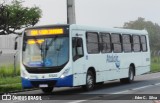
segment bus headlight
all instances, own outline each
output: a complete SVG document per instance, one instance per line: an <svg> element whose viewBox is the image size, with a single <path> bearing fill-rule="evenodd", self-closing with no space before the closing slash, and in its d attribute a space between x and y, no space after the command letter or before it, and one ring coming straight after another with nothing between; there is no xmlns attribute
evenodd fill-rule
<svg viewBox="0 0 160 103"><path fill-rule="evenodd" d="M69 68L65 70L60 77L61 78L62 78L66 77L70 69L71 68Z"/></svg>
<svg viewBox="0 0 160 103"><path fill-rule="evenodd" d="M23 78L24 77L25 79L29 79L29 78L26 73L22 70L21 74Z"/></svg>

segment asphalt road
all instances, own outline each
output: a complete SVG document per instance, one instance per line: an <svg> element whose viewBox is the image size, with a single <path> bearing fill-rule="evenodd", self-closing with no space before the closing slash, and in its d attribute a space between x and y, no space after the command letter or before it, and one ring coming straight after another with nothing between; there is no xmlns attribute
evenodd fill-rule
<svg viewBox="0 0 160 103"><path fill-rule="evenodd" d="M88 92L84 92L80 87L72 88L55 88L53 92L50 94L43 94L41 90L37 90L24 92L16 93L17 94L26 94L33 95L42 96L46 99L48 99L50 98L54 100L33 101L24 101L22 102L25 103L68 103L153 103L155 102L156 103L155 100L142 100L142 99L146 99L148 95L146 94L150 94L150 96L154 96L155 98L153 99L156 99L155 95L152 94L157 94L156 96L160 97L160 71L159 73L147 74L135 77L135 81L133 83L129 84L122 84L118 81L120 80L105 82L105 84L96 86L96 88L92 91ZM21 103L22 101L2 101L0 102L9 103ZM139 101L138 96L142 97ZM131 97L128 101L127 98L130 97ZM110 98L111 100L106 100ZM126 99L126 100L120 100L122 99ZM145 95L145 98L142 98L144 97Z"/></svg>

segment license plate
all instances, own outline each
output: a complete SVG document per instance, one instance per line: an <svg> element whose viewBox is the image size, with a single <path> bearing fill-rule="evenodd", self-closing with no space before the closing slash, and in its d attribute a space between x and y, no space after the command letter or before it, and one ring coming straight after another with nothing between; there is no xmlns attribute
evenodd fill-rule
<svg viewBox="0 0 160 103"><path fill-rule="evenodd" d="M44 88L44 87L48 87L48 84L40 84L39 87Z"/></svg>

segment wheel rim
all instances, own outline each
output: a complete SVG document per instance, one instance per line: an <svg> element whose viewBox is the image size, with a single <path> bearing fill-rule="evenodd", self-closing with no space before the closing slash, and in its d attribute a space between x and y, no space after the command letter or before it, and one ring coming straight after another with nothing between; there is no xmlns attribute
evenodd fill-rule
<svg viewBox="0 0 160 103"><path fill-rule="evenodd" d="M93 77L90 75L88 75L87 78L87 82L88 88L92 88L93 86Z"/></svg>

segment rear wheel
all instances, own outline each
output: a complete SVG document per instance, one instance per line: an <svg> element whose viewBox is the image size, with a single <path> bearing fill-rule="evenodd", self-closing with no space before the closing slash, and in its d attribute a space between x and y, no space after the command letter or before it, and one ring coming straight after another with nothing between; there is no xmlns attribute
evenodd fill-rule
<svg viewBox="0 0 160 103"><path fill-rule="evenodd" d="M89 91L93 89L94 88L95 80L94 75L92 71L88 71L87 73L86 80L86 85L82 86L84 90Z"/></svg>
<svg viewBox="0 0 160 103"><path fill-rule="evenodd" d="M124 78L120 79L120 82L123 83L132 83L134 80L134 73L135 75L133 67L131 65L130 67L128 75L128 78Z"/></svg>
<svg viewBox="0 0 160 103"><path fill-rule="evenodd" d="M46 88L41 88L41 90L45 93L51 93L53 91L53 87L48 87Z"/></svg>

